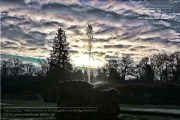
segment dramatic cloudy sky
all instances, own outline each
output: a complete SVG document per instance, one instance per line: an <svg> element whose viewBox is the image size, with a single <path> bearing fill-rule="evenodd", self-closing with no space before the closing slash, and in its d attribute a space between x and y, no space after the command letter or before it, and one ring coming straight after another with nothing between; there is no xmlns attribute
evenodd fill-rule
<svg viewBox="0 0 180 120"><path fill-rule="evenodd" d="M170 53L168 52L180 51L180 0L133 0L62 0L0 0L1 14L1 60L16 57L17 57L24 61L36 62L40 58L45 58L49 57L50 51L52 48L52 43L58 28L62 28L66 33L67 39L70 44L70 53L72 61L77 61L78 57L82 57L83 46L86 39L85 32L88 23L90 23L93 27L94 44L95 56L100 59L120 57L123 55L130 54L136 61L144 56L149 56L156 53L165 52ZM142 20L137 18L147 6L151 6L153 5L164 5L173 7L175 13L171 15L164 13L164 15L168 18L164 20ZM145 14L150 15L150 11L147 9Z"/></svg>

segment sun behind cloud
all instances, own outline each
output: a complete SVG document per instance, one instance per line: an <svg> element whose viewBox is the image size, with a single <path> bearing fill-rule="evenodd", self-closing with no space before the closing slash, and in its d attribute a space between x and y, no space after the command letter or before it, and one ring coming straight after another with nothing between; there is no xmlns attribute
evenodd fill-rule
<svg viewBox="0 0 180 120"><path fill-rule="evenodd" d="M95 68L104 66L106 62L106 61L103 60L96 56L95 56L88 58L90 57L86 54L78 54L77 56L73 55L75 56L72 56L72 63L76 65L77 66L83 67L87 67L90 66L91 68Z"/></svg>

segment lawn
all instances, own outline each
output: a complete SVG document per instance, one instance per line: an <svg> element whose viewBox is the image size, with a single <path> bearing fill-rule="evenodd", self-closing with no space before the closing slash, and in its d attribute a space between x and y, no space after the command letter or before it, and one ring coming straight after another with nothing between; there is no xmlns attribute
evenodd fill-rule
<svg viewBox="0 0 180 120"><path fill-rule="evenodd" d="M143 115L139 115L125 114L121 114L118 116L118 120L179 120L179 118L170 117L164 116L153 116Z"/></svg>
<svg viewBox="0 0 180 120"><path fill-rule="evenodd" d="M2 108L7 107L57 107L56 103L49 103L43 102L39 100L15 100L9 99L3 100L2 98L1 102L1 106ZM131 108L146 109L161 109L176 110L180 110L180 106L170 105L134 105L120 104L120 106L119 104L120 108Z"/></svg>
<svg viewBox="0 0 180 120"><path fill-rule="evenodd" d="M120 104L120 106L119 104L120 108L131 108L144 109L160 109L173 110L180 110L180 106L174 105L134 105Z"/></svg>
<svg viewBox="0 0 180 120"><path fill-rule="evenodd" d="M57 107L56 103L45 103L41 101L37 100L12 100L9 99L5 100L1 100L1 109L3 109L5 107L37 107L35 108L40 107ZM178 120L177 118L161 116L154 116L142 115L126 114L121 114L118 116L118 120ZM147 110L150 109L155 110L159 109L170 110L176 110L180 111L180 106L168 105L130 105L120 104L120 108L123 109L143 109ZM3 113L2 116L3 118Z"/></svg>
<svg viewBox="0 0 180 120"><path fill-rule="evenodd" d="M180 106L170 105L129 105L121 104L119 105L122 111L120 112L123 113L118 116L119 120L180 120L176 118L180 116Z"/></svg>
<svg viewBox="0 0 180 120"><path fill-rule="evenodd" d="M8 99L4 100L1 100L1 107L2 111L5 107L13 107L17 108L20 107L18 108L27 107L31 107L36 108L41 107L39 108L47 107L51 108L52 106L52 108L57 107L56 103L46 103L42 101L38 100L17 100ZM27 117L28 118L19 117L21 118L16 117L12 117L8 116L8 118L4 116L4 115L3 111L1 114L1 118L0 119L5 120L55 120L55 118L53 117L40 117L36 118L38 117L31 118Z"/></svg>
<svg viewBox="0 0 180 120"><path fill-rule="evenodd" d="M57 104L55 103L46 103L42 101L38 100L15 100L9 99L3 100L2 98L1 103L1 109L3 109L5 107L57 107Z"/></svg>

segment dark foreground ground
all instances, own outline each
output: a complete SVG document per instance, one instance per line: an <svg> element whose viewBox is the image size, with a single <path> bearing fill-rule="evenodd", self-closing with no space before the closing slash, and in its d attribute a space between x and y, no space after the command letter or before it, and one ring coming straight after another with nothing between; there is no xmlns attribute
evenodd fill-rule
<svg viewBox="0 0 180 120"><path fill-rule="evenodd" d="M117 120L179 120L179 116L173 116L173 114L180 115L180 106L164 105L130 105L120 104L120 109L121 107L122 112L117 118ZM11 107L49 107L56 107L56 103L45 103L42 101L35 100L35 101L14 100L13 100L1 100L1 120L54 120L57 118L53 117L19 117L21 118L13 117L14 116L10 117L11 116L6 117L4 115L4 108ZM154 112L154 113L159 112L166 113L162 115L154 114L149 114L151 115L143 114L130 114L135 112L132 111L138 111L147 113L150 112L150 113ZM171 114L172 115L168 116L166 114Z"/></svg>
<svg viewBox="0 0 180 120"><path fill-rule="evenodd" d="M120 114L117 118L116 120L179 120L179 118L170 117L160 116L155 116L141 115L127 114ZM32 118L22 118L24 117L19 118L15 118L11 117L7 118L2 115L1 118L1 120L56 120L56 118L54 117L42 117L34 118L36 117Z"/></svg>
<svg viewBox="0 0 180 120"><path fill-rule="evenodd" d="M179 118L170 117L162 116L155 116L141 115L127 114L121 114L119 115L117 120L179 120Z"/></svg>

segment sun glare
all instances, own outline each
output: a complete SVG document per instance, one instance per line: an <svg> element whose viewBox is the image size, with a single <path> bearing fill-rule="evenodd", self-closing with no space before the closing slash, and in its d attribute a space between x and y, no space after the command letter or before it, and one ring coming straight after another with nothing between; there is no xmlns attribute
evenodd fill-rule
<svg viewBox="0 0 180 120"><path fill-rule="evenodd" d="M102 60L96 56L92 56L95 58L90 58L89 60L89 56L85 54L79 54L78 56L74 56L72 57L72 61L76 67L77 66L88 67L89 66L93 68L101 67L105 65L105 61L103 60Z"/></svg>

